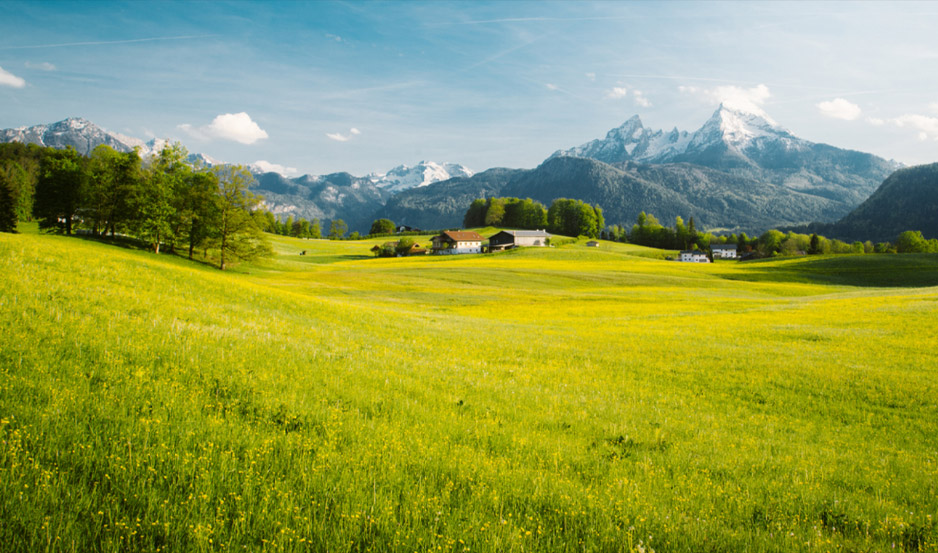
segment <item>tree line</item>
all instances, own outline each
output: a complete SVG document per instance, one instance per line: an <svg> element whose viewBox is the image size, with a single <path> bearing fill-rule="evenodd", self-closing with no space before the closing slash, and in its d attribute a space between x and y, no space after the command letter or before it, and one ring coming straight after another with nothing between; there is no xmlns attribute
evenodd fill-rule
<svg viewBox="0 0 938 553"><path fill-rule="evenodd" d="M140 240L158 254L163 247L172 252L184 247L191 260L198 251L203 258L217 255L218 267L223 270L233 262L270 254L271 249L262 231L267 219L259 197L248 191L254 177L243 166L227 165L210 167L194 166L187 161L188 153L179 143L168 145L156 156L142 160L137 152L119 152L106 145L97 146L88 157L71 148L59 149L12 143L0 146L0 231L14 232L18 221L36 219L41 230L72 234L79 230L97 236L127 236Z"/></svg>
<svg viewBox="0 0 938 553"><path fill-rule="evenodd" d="M465 228L492 226L533 230L544 229L551 233L569 236L587 236L593 238L598 238L605 225L602 209L597 205L591 205L579 200L560 198L554 200L549 208L531 198L523 199L508 197L476 199L470 205L464 217L463 224Z"/></svg>
<svg viewBox="0 0 938 553"><path fill-rule="evenodd" d="M686 225L679 215L671 228L663 225L652 215L641 211L635 224L628 230L618 225L608 226L602 233L602 238L663 249L699 250L706 251L714 245L735 244L739 253L751 253L757 257L797 255L864 253L938 253L938 239L926 240L920 231L907 231L900 234L894 243L884 242L874 244L870 241L849 243L815 234L802 234L791 231L785 232L775 229L769 230L757 237L750 238L745 233L725 235L717 235L697 230L692 216Z"/></svg>

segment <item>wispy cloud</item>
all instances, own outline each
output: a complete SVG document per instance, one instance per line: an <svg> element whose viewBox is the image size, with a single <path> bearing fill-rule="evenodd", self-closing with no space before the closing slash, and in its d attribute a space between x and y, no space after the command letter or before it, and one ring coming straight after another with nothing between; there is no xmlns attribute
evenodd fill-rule
<svg viewBox="0 0 938 553"><path fill-rule="evenodd" d="M589 72L584 74L590 81L595 81L596 79L596 73L592 72Z"/></svg>
<svg viewBox="0 0 938 553"><path fill-rule="evenodd" d="M821 114L827 117L850 121L858 119L862 112L861 108L857 105L842 98L835 98L837 99L818 103L816 106Z"/></svg>
<svg viewBox="0 0 938 553"><path fill-rule="evenodd" d="M546 83L545 86L548 90L554 91L558 91L559 87L555 84L551 83Z"/></svg>
<svg viewBox="0 0 938 553"><path fill-rule="evenodd" d="M354 127L349 130L349 133L344 135L340 133L326 133L326 136L332 140L340 142L346 142L350 141L353 137L361 134L361 131Z"/></svg>
<svg viewBox="0 0 938 553"><path fill-rule="evenodd" d="M765 84L759 84L754 87L747 88L731 85L720 86L712 88L703 88L692 86L679 86L679 91L696 96L710 102L722 104L728 108L754 114L769 119L762 106L771 96L769 89Z"/></svg>
<svg viewBox="0 0 938 553"><path fill-rule="evenodd" d="M621 99L626 97L627 93L627 88L623 87L614 87L603 96L607 99Z"/></svg>
<svg viewBox="0 0 938 553"><path fill-rule="evenodd" d="M265 160L259 160L251 164L257 169L263 172L271 172L278 173L284 176L288 177L296 175L299 173L298 169L293 167L289 167L282 165L269 162Z"/></svg>
<svg viewBox="0 0 938 553"><path fill-rule="evenodd" d="M26 83L24 79L9 72L0 67L0 86L6 86L14 88L21 88L25 87Z"/></svg>
<svg viewBox="0 0 938 553"><path fill-rule="evenodd" d="M0 50L33 49L83 46L106 45L125 44L146 42L161 41L184 40L206 38L218 36L218 35L209 34L205 35L191 35L158 37L152 37L137 39L132 39L109 41L95 41L45 44L37 45L13 46L6 46L0 47Z"/></svg>
<svg viewBox="0 0 938 553"><path fill-rule="evenodd" d="M255 123L247 113L242 112L235 114L229 113L218 115L210 124L194 128L191 124L182 124L177 126L194 138L201 140L223 139L233 141L248 145L267 138L268 134Z"/></svg>
<svg viewBox="0 0 938 553"><path fill-rule="evenodd" d="M25 67L32 69L36 69L44 71L54 71L57 69L55 65L49 62L34 63L29 61L25 62Z"/></svg>
<svg viewBox="0 0 938 553"><path fill-rule="evenodd" d="M633 102L637 105L641 107L647 108L652 106L651 101L647 99L642 91L638 90L633 90Z"/></svg>
<svg viewBox="0 0 938 553"><path fill-rule="evenodd" d="M934 117L916 114L906 114L890 120L890 122L901 128L910 128L918 132L917 137L923 141L930 139L938 141L938 117Z"/></svg>

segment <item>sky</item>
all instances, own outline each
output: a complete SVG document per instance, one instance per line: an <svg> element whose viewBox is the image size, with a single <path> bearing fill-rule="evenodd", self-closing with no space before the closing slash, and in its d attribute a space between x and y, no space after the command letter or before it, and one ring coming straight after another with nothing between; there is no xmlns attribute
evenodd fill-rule
<svg viewBox="0 0 938 553"><path fill-rule="evenodd" d="M346 172L359 176L425 160L460 163L478 172L493 167L532 168L553 153L598 138L637 113L646 127L695 131L721 103L767 115L800 138L875 154L910 165L938 161L938 2L806 2L393 2L202 2L4 1L0 24L0 128L22 127L82 116L107 130L147 140L155 137L181 141L187 148L230 163L262 163L288 175Z"/></svg>

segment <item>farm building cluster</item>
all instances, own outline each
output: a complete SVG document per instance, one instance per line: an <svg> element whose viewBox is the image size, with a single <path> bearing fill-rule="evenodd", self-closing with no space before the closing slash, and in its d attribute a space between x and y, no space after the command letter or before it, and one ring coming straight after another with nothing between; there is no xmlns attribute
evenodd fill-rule
<svg viewBox="0 0 938 553"><path fill-rule="evenodd" d="M543 230L503 230L487 238L474 231L454 231L444 231L430 239L429 249L407 238L396 241L390 241L370 248L376 257L403 257L428 254L441 255L476 254L503 251L520 247L548 247L553 235ZM737 246L732 244L721 244L711 246L709 253L698 249L681 251L676 260L680 262L701 263L709 263L716 259L737 259ZM600 245L598 241L592 240L586 243L587 247L596 247Z"/></svg>
<svg viewBox="0 0 938 553"><path fill-rule="evenodd" d="M380 246L374 246L371 250L375 255L384 257L432 254L441 255L474 254L507 250L524 246L542 247L549 246L552 235L544 230L505 230L497 233L487 239L475 231L445 231L431 238L430 250L423 248L418 244L401 240L385 243Z"/></svg>

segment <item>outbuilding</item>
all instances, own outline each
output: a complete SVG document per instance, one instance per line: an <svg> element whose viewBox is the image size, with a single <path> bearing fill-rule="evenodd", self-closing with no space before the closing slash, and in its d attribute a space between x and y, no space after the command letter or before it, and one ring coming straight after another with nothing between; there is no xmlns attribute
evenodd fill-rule
<svg viewBox="0 0 938 553"><path fill-rule="evenodd" d="M552 235L544 230L505 230L497 233L489 238L489 251L499 251L524 246L528 246L543 247L549 245L549 241Z"/></svg>

